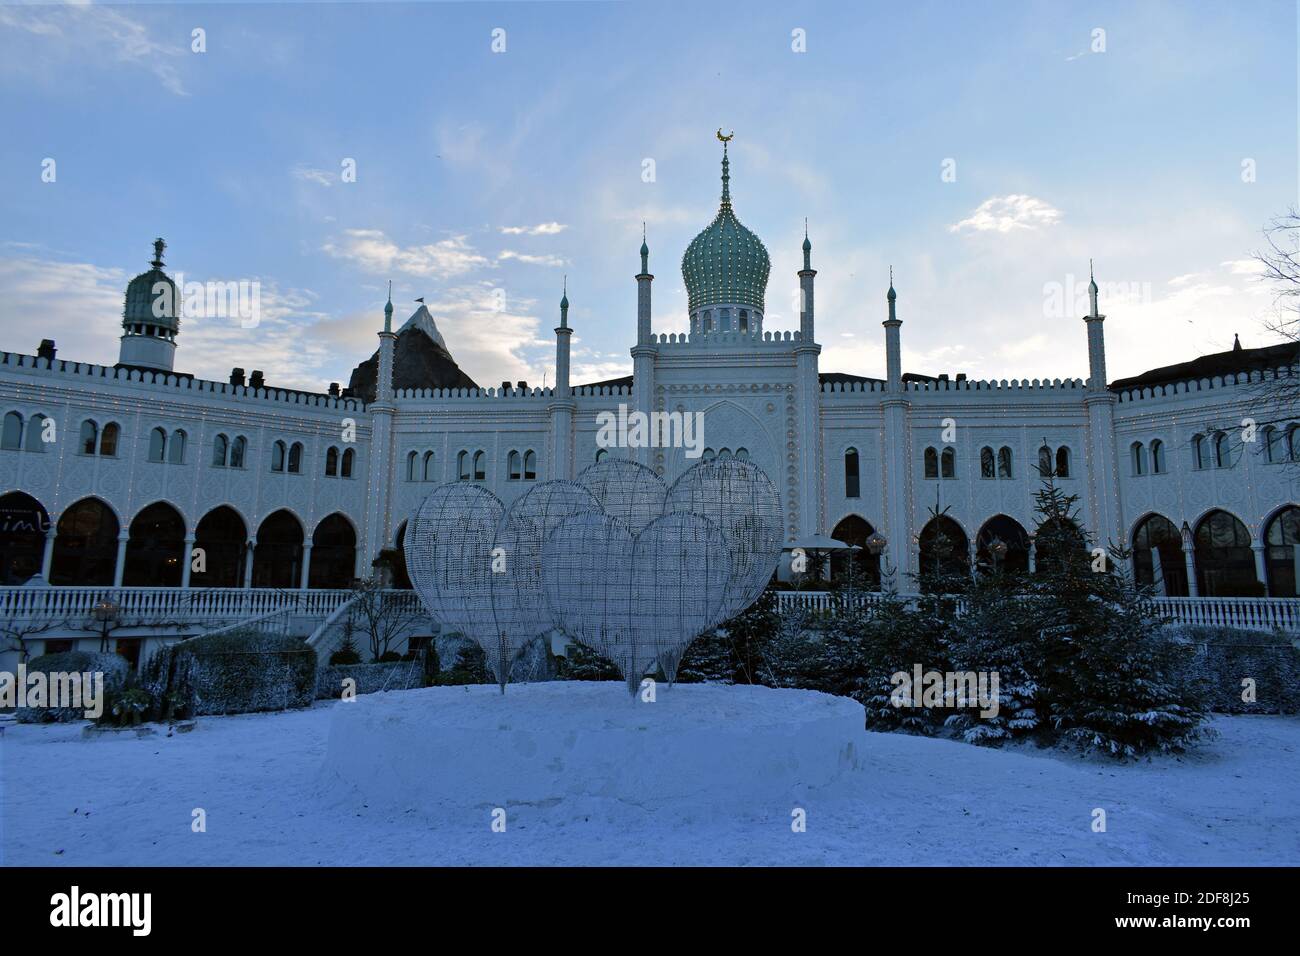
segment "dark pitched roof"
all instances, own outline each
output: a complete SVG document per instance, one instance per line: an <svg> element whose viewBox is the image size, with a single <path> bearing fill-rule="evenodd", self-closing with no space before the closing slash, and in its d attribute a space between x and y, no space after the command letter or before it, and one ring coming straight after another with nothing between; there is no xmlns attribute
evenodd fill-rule
<svg viewBox="0 0 1300 956"><path fill-rule="evenodd" d="M1290 366L1300 360L1300 343L1286 342L1275 345L1248 349L1237 346L1227 351L1205 355L1189 361L1150 370L1139 375L1113 381L1109 386L1113 392L1139 387L1150 387L1180 381L1207 378L1241 372L1270 370Z"/></svg>
<svg viewBox="0 0 1300 956"><path fill-rule="evenodd" d="M631 387L633 382L633 375L628 375L622 377L589 383L571 386L575 389L579 388L624 387Z"/></svg>
<svg viewBox="0 0 1300 956"><path fill-rule="evenodd" d="M408 323L399 333L394 347L393 389L458 388L476 388L476 383L461 370L448 351L420 327ZM349 384L350 392L369 403L375 400L378 370L378 350L353 370Z"/></svg>

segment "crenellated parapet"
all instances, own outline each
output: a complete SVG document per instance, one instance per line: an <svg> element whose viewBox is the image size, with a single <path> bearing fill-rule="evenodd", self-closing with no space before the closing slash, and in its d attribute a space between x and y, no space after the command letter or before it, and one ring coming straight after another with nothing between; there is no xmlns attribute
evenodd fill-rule
<svg viewBox="0 0 1300 956"><path fill-rule="evenodd" d="M724 331L685 333L664 333L650 336L650 340L653 345L664 346L695 347L699 348L772 346L796 344L802 340L799 332L787 330L758 332Z"/></svg>
<svg viewBox="0 0 1300 956"><path fill-rule="evenodd" d="M1240 372L1205 378L1196 378L1161 384L1121 389L1116 392L1121 404L1128 404L1194 396L1214 391L1259 389L1263 382L1290 379L1300 377L1300 365L1263 371Z"/></svg>
<svg viewBox="0 0 1300 956"><path fill-rule="evenodd" d="M42 377L51 383L71 388L93 388L98 383L110 383L156 390L163 396L214 396L229 399L270 402L284 405L333 410L366 411L366 405L362 400L276 388L259 388L201 379L186 375L62 360L50 360L20 353L0 352L0 371Z"/></svg>

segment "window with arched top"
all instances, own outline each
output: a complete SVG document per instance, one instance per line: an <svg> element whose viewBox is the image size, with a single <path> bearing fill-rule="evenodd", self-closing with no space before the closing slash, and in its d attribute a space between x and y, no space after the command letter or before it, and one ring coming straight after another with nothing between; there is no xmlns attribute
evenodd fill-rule
<svg viewBox="0 0 1300 956"><path fill-rule="evenodd" d="M750 461L750 455L746 447L738 447L735 453L735 457L739 460L744 461Z"/></svg>
<svg viewBox="0 0 1300 956"><path fill-rule="evenodd" d="M117 447L120 433L120 429L117 423L111 422L105 425L101 433L99 447L99 454L104 457L116 457Z"/></svg>
<svg viewBox="0 0 1300 956"><path fill-rule="evenodd" d="M167 458L169 463L178 464L183 464L186 449L187 435L185 431L177 429L169 437L167 443Z"/></svg>
<svg viewBox="0 0 1300 956"><path fill-rule="evenodd" d="M705 447L701 455L701 459L704 461L713 461L716 457L716 453L714 449Z"/></svg>
<svg viewBox="0 0 1300 956"><path fill-rule="evenodd" d="M475 452L473 460L474 481L482 481L486 479L486 455L484 451L480 450Z"/></svg>
<svg viewBox="0 0 1300 956"><path fill-rule="evenodd" d="M938 479L939 475L939 458L937 450L933 447L928 447L924 450L923 457L923 474L926 479Z"/></svg>
<svg viewBox="0 0 1300 956"><path fill-rule="evenodd" d="M995 464L994 453L991 447L986 446L981 449L980 456L980 470L981 478L987 479L991 479L995 477Z"/></svg>
<svg viewBox="0 0 1300 956"><path fill-rule="evenodd" d="M595 457L595 461L598 463L605 460L608 457L607 450L602 448L597 450Z"/></svg>
<svg viewBox="0 0 1300 956"><path fill-rule="evenodd" d="M1165 472L1165 462L1163 441L1156 439L1151 442L1149 448L1150 452L1151 474L1161 474Z"/></svg>
<svg viewBox="0 0 1300 956"><path fill-rule="evenodd" d="M1214 446L1215 468L1226 468L1231 467L1231 450L1228 435L1224 432L1217 432L1214 438Z"/></svg>
<svg viewBox="0 0 1300 956"><path fill-rule="evenodd" d="M294 442L289 448L287 471L290 473L301 473L303 449L302 443Z"/></svg>
<svg viewBox="0 0 1300 956"><path fill-rule="evenodd" d="M230 448L229 465L232 468L243 468L245 463L245 459L247 444L247 439L243 436L237 436L232 443Z"/></svg>
<svg viewBox="0 0 1300 956"><path fill-rule="evenodd" d="M46 449L45 433L48 422L53 421L42 414L38 413L32 415L28 422L24 446L27 451L32 452L43 453Z"/></svg>
<svg viewBox="0 0 1300 956"><path fill-rule="evenodd" d="M406 481L411 482L419 481L418 462L418 454L415 450L408 451L406 466Z"/></svg>
<svg viewBox="0 0 1300 956"><path fill-rule="evenodd" d="M507 470L508 480L516 481L521 479L522 475L522 460L518 450L511 450L508 455L508 468Z"/></svg>
<svg viewBox="0 0 1300 956"><path fill-rule="evenodd" d="M1009 478L1013 477L1012 459L1012 451L1009 446L1004 446L999 449L998 456L998 478Z"/></svg>
<svg viewBox="0 0 1300 956"><path fill-rule="evenodd" d="M524 456L524 471L523 476L525 481L532 481L536 479L537 473L537 457L535 451L527 450Z"/></svg>
<svg viewBox="0 0 1300 956"><path fill-rule="evenodd" d="M749 332L749 312L743 309L739 311L739 332Z"/></svg>
<svg viewBox="0 0 1300 956"><path fill-rule="evenodd" d="M1134 442L1131 446L1131 453L1132 471L1135 476L1141 476L1146 474L1146 452L1145 447L1142 442Z"/></svg>
<svg viewBox="0 0 1300 956"><path fill-rule="evenodd" d="M848 448L844 455L845 487L845 495L849 498L860 498L860 467L859 454L856 448Z"/></svg>
<svg viewBox="0 0 1300 956"><path fill-rule="evenodd" d="M282 441L278 440L273 443L271 470L274 472L284 472L286 460L286 444Z"/></svg>
<svg viewBox="0 0 1300 956"><path fill-rule="evenodd" d="M325 463L325 476L337 476L338 468L338 448L331 446L327 448Z"/></svg>
<svg viewBox="0 0 1300 956"><path fill-rule="evenodd" d="M341 463L340 474L342 478L349 478L353 477L353 473L355 457L355 449L345 449L341 457Z"/></svg>
<svg viewBox="0 0 1300 956"><path fill-rule="evenodd" d="M1281 446L1277 429L1269 425L1261 429L1262 447L1265 461L1271 463L1279 460L1278 455Z"/></svg>
<svg viewBox="0 0 1300 956"><path fill-rule="evenodd" d="M955 450L951 447L945 447L940 456L940 477L946 479L951 479L955 478Z"/></svg>
<svg viewBox="0 0 1300 956"><path fill-rule="evenodd" d="M219 433L214 439L213 446L212 467L226 467L228 458L228 450L229 444L228 437L224 434Z"/></svg>
<svg viewBox="0 0 1300 956"><path fill-rule="evenodd" d="M98 442L99 430L96 422L92 420L86 420L81 423L79 439L80 453L84 455L95 455Z"/></svg>
<svg viewBox="0 0 1300 956"><path fill-rule="evenodd" d="M1288 429L1287 436L1288 456L1289 460L1296 461L1300 461L1300 426L1292 425Z"/></svg>
<svg viewBox="0 0 1300 956"><path fill-rule="evenodd" d="M150 431L150 439L148 457L148 461L160 463L165 460L167 437L166 431L160 427L156 427Z"/></svg>
<svg viewBox="0 0 1300 956"><path fill-rule="evenodd" d="M22 446L23 419L20 413L11 410L4 416L3 429L0 439L0 448L7 450L19 450Z"/></svg>
<svg viewBox="0 0 1300 956"><path fill-rule="evenodd" d="M1205 444L1205 438L1202 434L1193 435L1192 442L1192 449L1193 467L1198 470L1205 469L1208 465Z"/></svg>
<svg viewBox="0 0 1300 956"><path fill-rule="evenodd" d="M1039 448L1038 453L1038 470L1041 477L1047 477L1052 474L1053 466L1053 462L1051 449L1045 445Z"/></svg>
<svg viewBox="0 0 1300 956"><path fill-rule="evenodd" d="M424 453L421 468L421 480L427 482L431 482L435 480L435 459L433 451L429 450Z"/></svg>
<svg viewBox="0 0 1300 956"><path fill-rule="evenodd" d="M466 481L471 479L470 461L468 451L463 450L458 453L457 460L457 474L458 480Z"/></svg>
<svg viewBox="0 0 1300 956"><path fill-rule="evenodd" d="M1057 477L1068 478L1071 474L1070 449L1065 446L1060 446L1056 452L1056 469Z"/></svg>

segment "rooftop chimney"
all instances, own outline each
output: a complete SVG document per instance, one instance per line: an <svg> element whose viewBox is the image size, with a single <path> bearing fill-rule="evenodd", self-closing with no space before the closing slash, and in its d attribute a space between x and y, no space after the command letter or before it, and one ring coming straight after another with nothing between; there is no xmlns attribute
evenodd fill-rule
<svg viewBox="0 0 1300 956"><path fill-rule="evenodd" d="M328 394L332 397L338 398L340 394L340 384L337 382L330 382L328 390Z"/></svg>
<svg viewBox="0 0 1300 956"><path fill-rule="evenodd" d="M526 381L520 380L517 384L518 389L522 392L526 392L528 387Z"/></svg>
<svg viewBox="0 0 1300 956"><path fill-rule="evenodd" d="M249 385L253 388L258 389L264 388L264 374L262 370L253 370L251 374Z"/></svg>
<svg viewBox="0 0 1300 956"><path fill-rule="evenodd" d="M49 360L51 363L55 359L56 351L55 339L42 339L37 351L37 357Z"/></svg>
<svg viewBox="0 0 1300 956"><path fill-rule="evenodd" d="M233 367L230 376L230 384L236 386L243 386L245 383L245 369L238 367Z"/></svg>
<svg viewBox="0 0 1300 956"><path fill-rule="evenodd" d="M506 393L510 391L511 386L510 381L506 380L501 382L501 389L502 393Z"/></svg>

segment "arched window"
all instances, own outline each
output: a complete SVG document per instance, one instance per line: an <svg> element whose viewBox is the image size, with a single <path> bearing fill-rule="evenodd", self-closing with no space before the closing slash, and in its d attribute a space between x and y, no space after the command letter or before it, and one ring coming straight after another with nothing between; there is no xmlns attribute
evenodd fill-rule
<svg viewBox="0 0 1300 956"><path fill-rule="evenodd" d="M317 527L312 537L313 545L309 570L309 588L344 588L349 586L355 576L356 536L352 525L341 515L336 513L325 518Z"/></svg>
<svg viewBox="0 0 1300 956"><path fill-rule="evenodd" d="M879 590L881 577L881 556L870 552L867 542L876 531L869 522L857 515L849 515L832 528L831 537L846 544L855 546L856 550L833 552L830 557L830 568L832 580L847 582L851 569L856 587L872 590Z"/></svg>
<svg viewBox="0 0 1300 956"><path fill-rule="evenodd" d="M436 477L435 472L435 459L433 451L425 451L422 463L421 480L428 482L434 481Z"/></svg>
<svg viewBox="0 0 1300 956"><path fill-rule="evenodd" d="M485 480L486 476L486 456L484 451L480 450L474 454L473 461L474 480L479 481Z"/></svg>
<svg viewBox="0 0 1300 956"><path fill-rule="evenodd" d="M512 450L508 456L508 480L520 480L521 476L521 457L518 451Z"/></svg>
<svg viewBox="0 0 1300 956"><path fill-rule="evenodd" d="M341 459L341 477L346 478L352 478L353 476L355 457L355 450L350 448L344 450Z"/></svg>
<svg viewBox="0 0 1300 956"><path fill-rule="evenodd" d="M860 498L860 480L859 455L856 448L848 448L844 455L845 485L845 493L848 498Z"/></svg>
<svg viewBox="0 0 1300 956"><path fill-rule="evenodd" d="M105 457L115 457L120 433L120 429L117 423L111 422L104 426L100 439L99 454Z"/></svg>
<svg viewBox="0 0 1300 956"><path fill-rule="evenodd" d="M1295 597L1300 596L1297 586L1300 581L1300 508L1290 506L1281 511L1270 521L1266 533L1266 565L1268 580L1268 594L1272 597Z"/></svg>
<svg viewBox="0 0 1300 956"><path fill-rule="evenodd" d="M27 451L31 452L44 453L46 444L44 434L47 422L52 420L41 414L37 413L32 415L27 424L27 432L24 446Z"/></svg>
<svg viewBox="0 0 1300 956"><path fill-rule="evenodd" d="M1004 514L999 514L985 522L977 535L977 567L989 572L1005 574L1027 574L1029 567L1028 555L1029 539L1025 528L1016 520Z"/></svg>
<svg viewBox="0 0 1300 956"><path fill-rule="evenodd" d="M744 461L750 461L750 455L746 447L738 447L735 453L735 457L739 460Z"/></svg>
<svg viewBox="0 0 1300 956"><path fill-rule="evenodd" d="M325 464L325 476L337 476L338 466L338 449L334 446L329 446L327 450Z"/></svg>
<svg viewBox="0 0 1300 956"><path fill-rule="evenodd" d="M104 586L113 584L118 543L119 523L112 511L100 499L88 498L78 502L63 512L59 519L49 580L51 585Z"/></svg>
<svg viewBox="0 0 1300 956"><path fill-rule="evenodd" d="M939 476L939 468L938 453L934 447L927 447L924 452L923 461L923 474L926 479L937 479Z"/></svg>
<svg viewBox="0 0 1300 956"><path fill-rule="evenodd" d="M732 454L729 448L724 447L718 450L718 460L726 460L731 458Z"/></svg>
<svg viewBox="0 0 1300 956"><path fill-rule="evenodd" d="M1013 475L1012 462L1012 451L1008 446L1004 446L999 449L998 456L998 478L1011 478Z"/></svg>
<svg viewBox="0 0 1300 956"><path fill-rule="evenodd" d="M1205 440L1203 435L1198 434L1193 436L1192 441L1192 445L1193 467L1198 470L1206 468L1208 464L1206 458Z"/></svg>
<svg viewBox="0 0 1300 956"><path fill-rule="evenodd" d="M18 412L12 411L6 414L4 418L2 437L0 435L0 448L7 450L19 450L22 446L23 417Z"/></svg>
<svg viewBox="0 0 1300 956"><path fill-rule="evenodd" d="M237 436L231 446L229 462L231 468L243 468L247 443L245 437Z"/></svg>
<svg viewBox="0 0 1300 956"><path fill-rule="evenodd" d="M467 451L463 450L458 453L457 460L457 468L458 480L470 480L471 476L469 454Z"/></svg>
<svg viewBox="0 0 1300 956"><path fill-rule="evenodd" d="M122 583L128 587L178 587L182 578L183 562L188 559L185 550L185 523L174 507L164 502L156 502L143 509L131 523Z"/></svg>
<svg viewBox="0 0 1300 956"><path fill-rule="evenodd" d="M1038 450L1038 469L1041 477L1048 477L1052 472L1052 454L1051 449L1045 445Z"/></svg>
<svg viewBox="0 0 1300 956"><path fill-rule="evenodd" d="M1182 549L1182 537L1175 525L1162 515L1154 514L1144 519L1135 530L1133 544L1133 556L1136 584L1152 588L1157 596L1188 596L1188 587L1185 558Z"/></svg>
<svg viewBox="0 0 1300 956"><path fill-rule="evenodd" d="M283 472L285 469L286 447L284 441L276 440L273 447L271 470L274 472Z"/></svg>
<svg viewBox="0 0 1300 956"><path fill-rule="evenodd" d="M1265 461L1271 463L1279 460L1278 456L1280 449L1279 435L1276 428L1269 424L1262 429L1262 438L1263 450Z"/></svg>
<svg viewBox="0 0 1300 956"><path fill-rule="evenodd" d="M1226 432L1217 432L1214 439L1215 468L1224 468L1231 467L1231 454L1229 440Z"/></svg>
<svg viewBox="0 0 1300 956"><path fill-rule="evenodd" d="M1292 425L1288 429L1288 455L1290 460L1295 461L1300 461L1300 426Z"/></svg>
<svg viewBox="0 0 1300 956"><path fill-rule="evenodd" d="M303 448L302 444L298 442L294 442L289 449L287 471L290 473L301 473Z"/></svg>
<svg viewBox="0 0 1300 956"><path fill-rule="evenodd" d="M1165 459L1162 441L1158 439L1152 441L1150 445L1151 465L1151 472L1154 474L1163 474L1165 471Z"/></svg>
<svg viewBox="0 0 1300 956"><path fill-rule="evenodd" d="M739 331L746 332L749 330L749 315L747 310L743 309L739 311Z"/></svg>
<svg viewBox="0 0 1300 956"><path fill-rule="evenodd" d="M922 589L947 591L960 586L969 576L969 541L964 531L956 521L943 515L930 519L919 535L921 582Z"/></svg>
<svg viewBox="0 0 1300 956"><path fill-rule="evenodd" d="M167 437L165 430L160 427L155 427L150 434L150 440L148 460L151 462L164 462L165 456Z"/></svg>
<svg viewBox="0 0 1300 956"><path fill-rule="evenodd" d="M81 455L95 455L98 442L98 424L92 420L86 420L81 423L79 442Z"/></svg>
<svg viewBox="0 0 1300 956"><path fill-rule="evenodd" d="M283 588L299 588L301 580L304 534L298 519L288 511L280 510L267 517L260 525L256 535L257 543L254 551L252 581L253 587Z"/></svg>
<svg viewBox="0 0 1300 956"><path fill-rule="evenodd" d="M949 479L955 478L955 450L951 447L945 447L940 456L941 464L940 472L941 478Z"/></svg>
<svg viewBox="0 0 1300 956"><path fill-rule="evenodd" d="M1145 446L1140 442L1134 442L1131 446L1131 455L1133 474L1139 476L1146 474L1146 453Z"/></svg>
<svg viewBox="0 0 1300 956"><path fill-rule="evenodd" d="M527 450L524 456L524 480L529 481L535 480L537 475L537 457L535 451Z"/></svg>
<svg viewBox="0 0 1300 956"><path fill-rule="evenodd" d="M212 510L202 517L195 528L195 548L203 550L205 557L203 571L192 571L191 587L240 587L244 584L248 537L246 524L240 515L231 508L223 505Z"/></svg>
<svg viewBox="0 0 1300 956"><path fill-rule="evenodd" d="M608 457L606 449L598 449L595 456L595 461L598 463L605 460Z"/></svg>
<svg viewBox="0 0 1300 956"><path fill-rule="evenodd" d="M1250 536L1244 524L1232 514L1222 510L1214 510L1204 517L1195 531L1195 560L1200 595L1204 597L1221 596L1255 596L1259 590Z"/></svg>
<svg viewBox="0 0 1300 956"><path fill-rule="evenodd" d="M995 478L995 472L994 453L991 447L986 446L981 449L980 456L980 470L981 478L990 479Z"/></svg>
<svg viewBox="0 0 1300 956"><path fill-rule="evenodd" d="M41 570L50 521L47 511L39 501L26 493L14 491L0 497L0 585L22 585Z"/></svg>
<svg viewBox="0 0 1300 956"><path fill-rule="evenodd" d="M181 430L177 430L171 434L168 440L167 452L168 450L168 462L176 464L182 464L184 460L187 436L185 431Z"/></svg>
<svg viewBox="0 0 1300 956"><path fill-rule="evenodd" d="M717 457L714 449L706 447L701 454L701 459L704 461L712 461Z"/></svg>
<svg viewBox="0 0 1300 956"><path fill-rule="evenodd" d="M418 453L413 450L408 453L407 457L406 480L411 483L420 479L417 471Z"/></svg>
<svg viewBox="0 0 1300 956"><path fill-rule="evenodd" d="M1056 462L1057 466L1056 471L1057 477L1066 478L1070 477L1071 472L1070 459L1070 449L1064 445L1057 448L1056 457Z"/></svg>
<svg viewBox="0 0 1300 956"><path fill-rule="evenodd" d="M228 450L228 437L224 434L219 434L214 438L212 464L215 467L225 467L227 464Z"/></svg>

